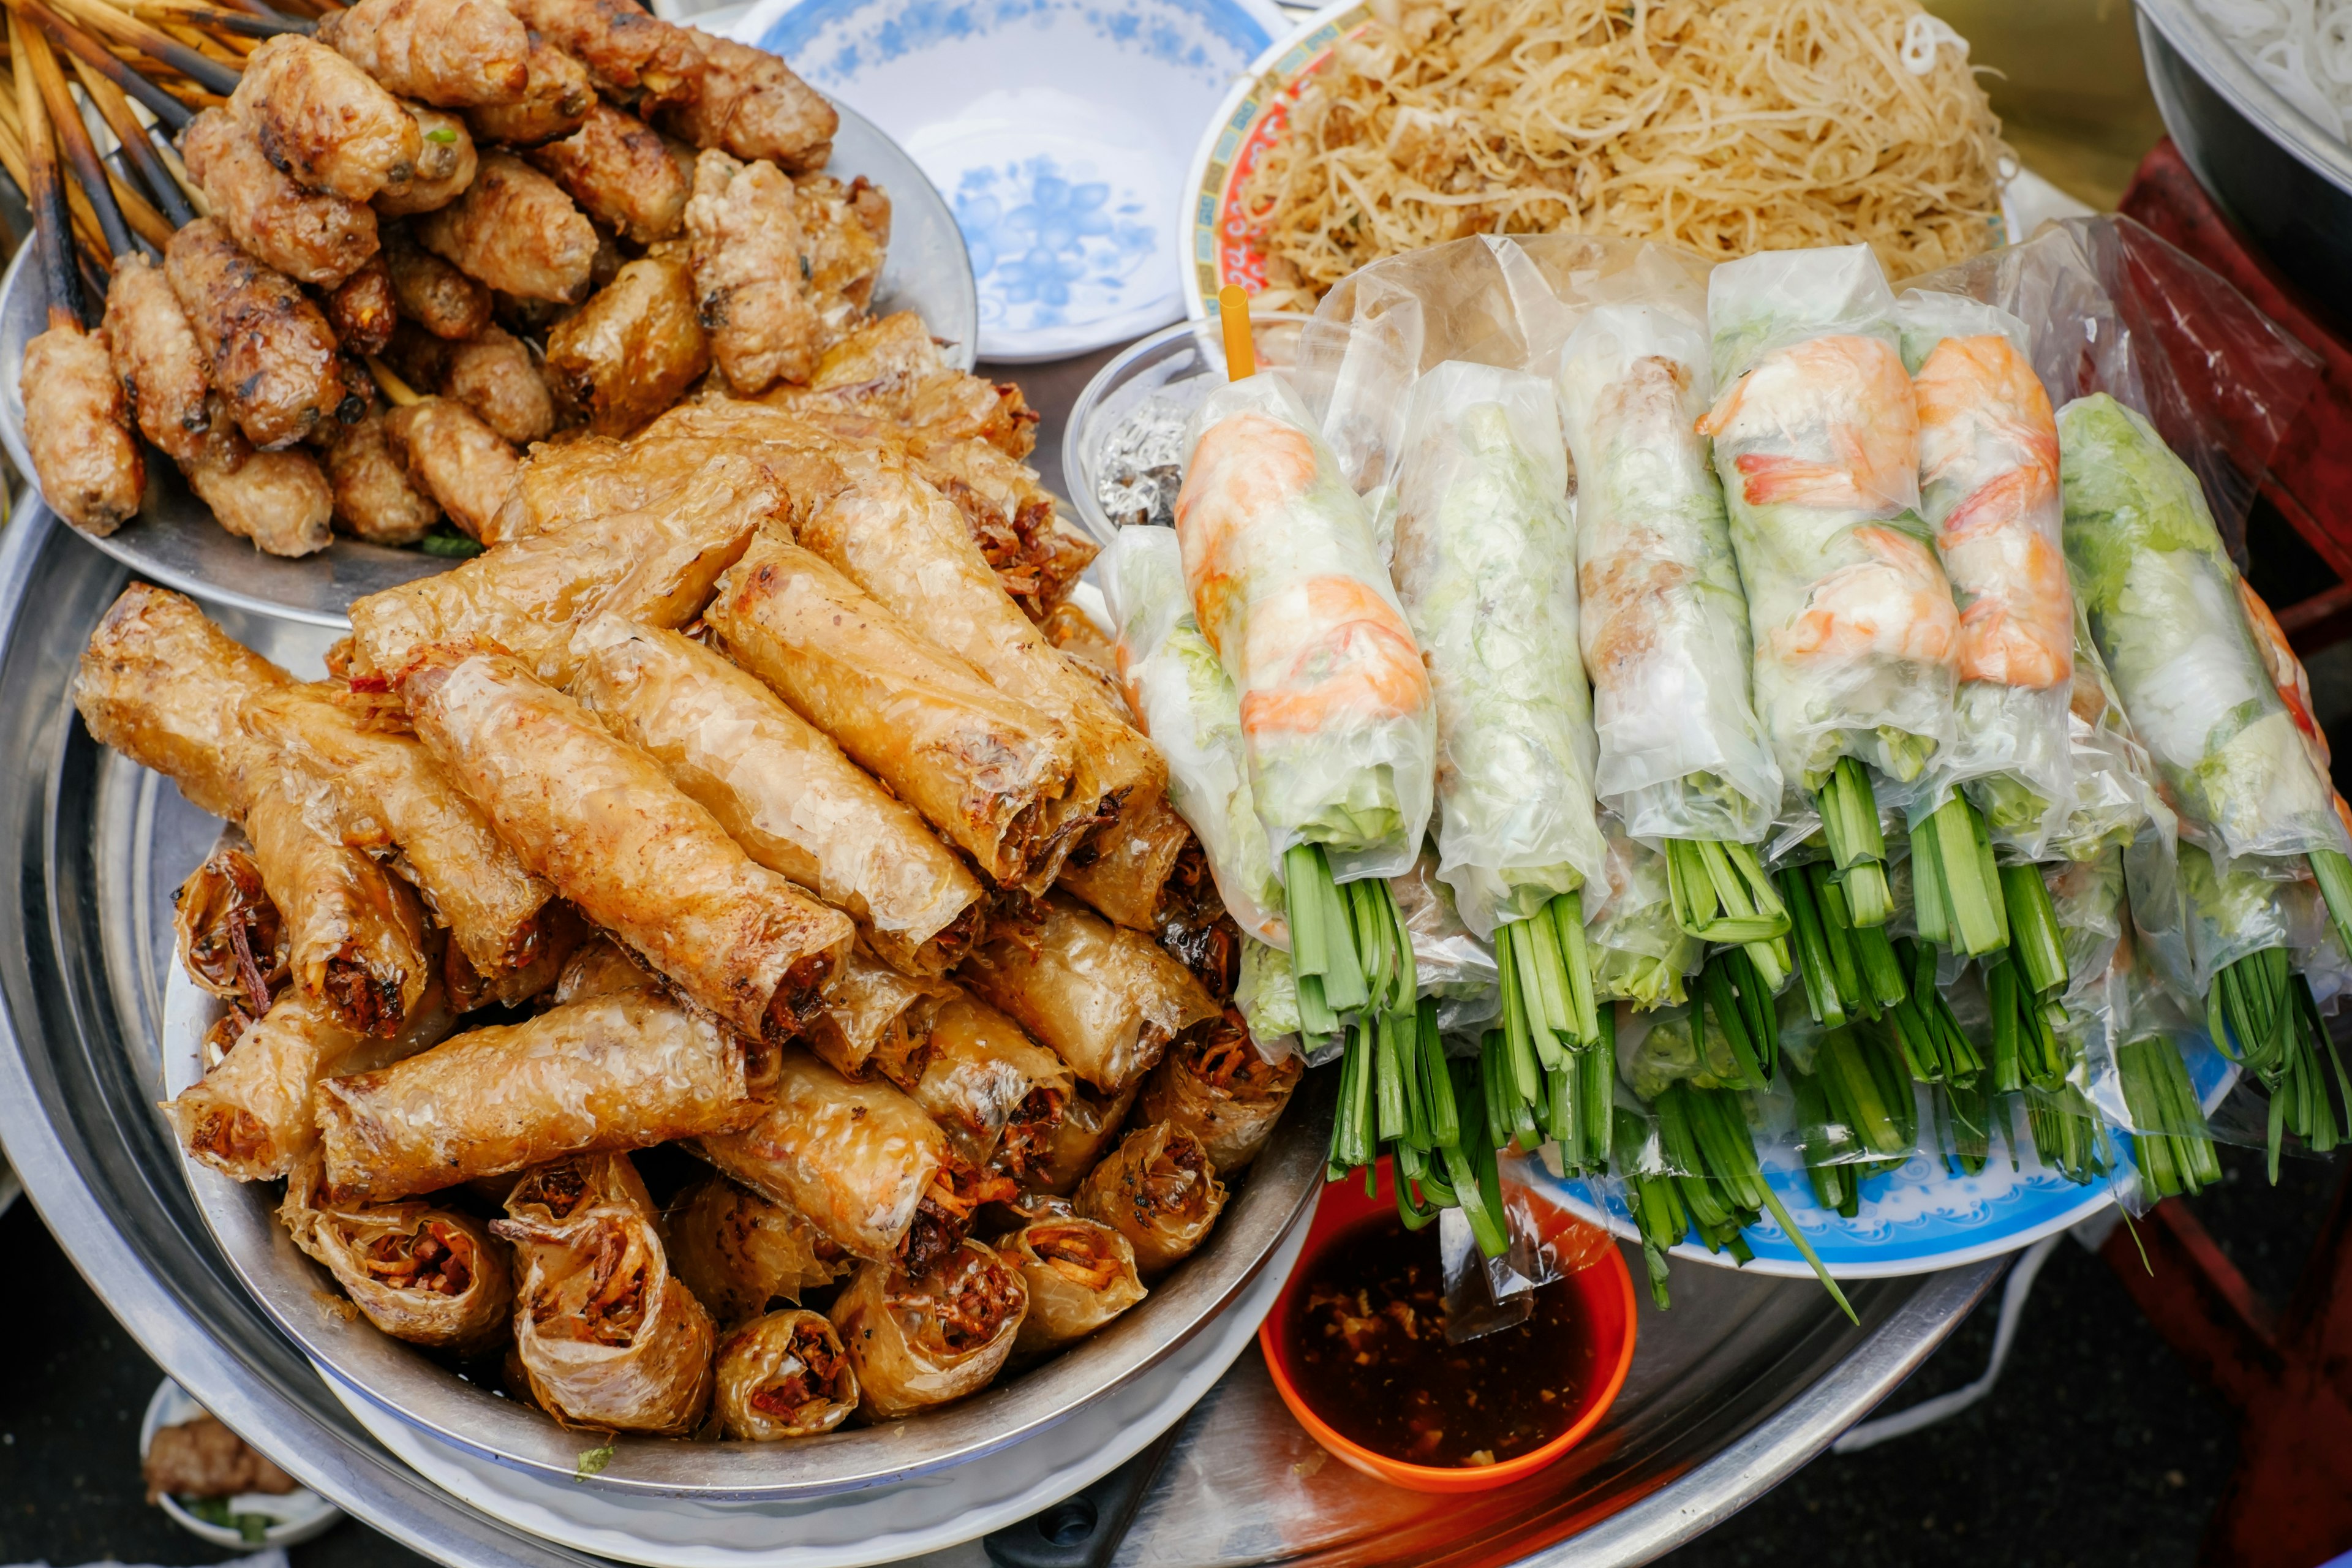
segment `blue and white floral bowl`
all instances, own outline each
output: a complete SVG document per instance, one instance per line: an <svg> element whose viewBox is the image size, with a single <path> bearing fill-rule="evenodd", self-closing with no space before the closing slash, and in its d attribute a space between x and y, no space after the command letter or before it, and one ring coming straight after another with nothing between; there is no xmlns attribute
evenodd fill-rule
<svg viewBox="0 0 2352 1568"><path fill-rule="evenodd" d="M1175 226L1189 162L1200 132L1234 79L1288 25L1271 0L761 0L728 31L786 58L812 84L865 114L904 147L952 205L969 247L980 298L980 355L998 362L1059 359L1137 337L1183 315L1181 237Z"/></svg>

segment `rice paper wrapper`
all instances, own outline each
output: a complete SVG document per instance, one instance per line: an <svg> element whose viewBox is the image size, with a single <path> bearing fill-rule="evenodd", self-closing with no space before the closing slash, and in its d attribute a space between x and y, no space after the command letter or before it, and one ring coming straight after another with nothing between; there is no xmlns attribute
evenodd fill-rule
<svg viewBox="0 0 2352 1568"><path fill-rule="evenodd" d="M1019 1268L1029 1293L1029 1306L1016 1338L1013 1353L1016 1360L1043 1356L1097 1331L1144 1299L1147 1292L1138 1275L1133 1247L1118 1231L1092 1220L1070 1216L1039 1219L998 1240L995 1247L1007 1262Z"/></svg>
<svg viewBox="0 0 2352 1568"><path fill-rule="evenodd" d="M829 1314L850 1356L859 1389L861 1414L869 1421L893 1420L978 1392L992 1381L1009 1357L1029 1300L1019 1271L982 1243L967 1239L947 1261L928 1274L911 1279L889 1263L863 1264L835 1300Z"/></svg>
<svg viewBox="0 0 2352 1568"><path fill-rule="evenodd" d="M769 1313L742 1325L720 1341L717 1352L714 1403L726 1436L739 1440L774 1441L813 1436L839 1427L858 1406L859 1392L856 1375L837 1332L823 1313L791 1308Z"/></svg>
<svg viewBox="0 0 2352 1568"><path fill-rule="evenodd" d="M2215 976L2236 961L2270 948L2294 948L2298 931L2287 884L2267 877L2263 862L2221 862L2187 839L2170 850L2153 834L2144 834L2126 853L2126 882L2143 967L2164 982L2181 1004L2200 1016Z"/></svg>
<svg viewBox="0 0 2352 1568"><path fill-rule="evenodd" d="M1187 427L1188 468L1176 515L1187 585L1202 631L1218 652L1236 691L1255 808L1276 860L1295 844L1324 844L1338 880L1391 875L1412 863L1431 813L1435 771L1435 711L1427 670L1371 535L1369 515L1296 395L1277 378L1259 374L1213 389L1194 410Z"/></svg>
<svg viewBox="0 0 2352 1568"><path fill-rule="evenodd" d="M2049 845L2050 854L2072 860L2095 858L2106 851L2127 847L2144 830L2152 829L2168 842L2177 837L2177 817L2162 798L2152 760L2138 741L2092 637L2080 600L2075 602L2075 660L2067 718L2073 808Z"/></svg>
<svg viewBox="0 0 2352 1568"><path fill-rule="evenodd" d="M506 1250L474 1216L419 1202L348 1205L334 1204L322 1193L322 1162L314 1150L291 1174L278 1216L299 1248L330 1272L369 1321L388 1336L465 1356L487 1352L508 1339L514 1303L514 1282ZM441 1256L431 1269L435 1283L418 1283L402 1267L415 1262L420 1245L429 1241Z"/></svg>
<svg viewBox="0 0 2352 1568"><path fill-rule="evenodd" d="M1711 401L1707 338L1697 317L1670 305L1601 304L1586 315L1561 349L1556 381L1562 425L1575 461L1580 643L1592 690L1599 759L1594 785L1602 804L1640 837L1759 843L1769 831L1782 797L1782 778L1752 703L1748 608L1730 541L1723 492L1696 426Z"/></svg>
<svg viewBox="0 0 2352 1568"><path fill-rule="evenodd" d="M1414 955L1418 994L1437 999L1439 1026L1444 1031L1468 1030L1499 1016L1499 971L1492 947L1474 933L1460 913L1451 888L1440 878L1438 856L1425 848L1409 870L1390 879L1391 889Z"/></svg>
<svg viewBox="0 0 2352 1568"><path fill-rule="evenodd" d="M1242 1013L1256 1048L1269 1060L1284 1060L1297 1053L1301 1032L1296 977L1287 952L1245 936L1233 1003Z"/></svg>
<svg viewBox="0 0 2352 1568"><path fill-rule="evenodd" d="M1597 997L1625 1000L1643 1009L1685 1001L1685 978L1696 973L1704 957L1704 944L1683 931L1674 916L1666 860L1663 854L1625 832L1621 823L1604 821L1608 856L1604 879L1585 894L1586 940Z"/></svg>

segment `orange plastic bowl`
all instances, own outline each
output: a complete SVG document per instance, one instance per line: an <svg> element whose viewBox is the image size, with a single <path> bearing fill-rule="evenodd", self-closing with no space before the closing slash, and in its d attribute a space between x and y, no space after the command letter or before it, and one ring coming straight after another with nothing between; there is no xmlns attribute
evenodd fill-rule
<svg viewBox="0 0 2352 1568"><path fill-rule="evenodd" d="M1297 1264L1260 1331L1260 1343L1276 1390L1293 1415L1323 1448L1354 1468L1402 1488L1430 1493L1463 1493L1501 1487L1537 1472L1554 1462L1590 1433L1604 1416L1624 1383L1636 1346L1636 1316L1633 1280L1622 1254L1613 1244L1601 1247L1599 1261L1543 1289L1571 1290L1580 1300L1574 1321L1592 1340L1592 1366L1606 1373L1588 1382L1573 1421L1563 1434L1538 1449L1493 1466L1442 1468L1403 1462L1355 1443L1334 1429L1310 1406L1292 1375L1287 1349L1289 1326L1314 1266L1330 1245L1373 1216L1394 1213L1393 1176L1390 1159L1379 1160L1375 1194L1367 1198L1360 1176L1326 1185ZM1550 1209L1542 1216L1544 1231L1582 1224L1559 1210Z"/></svg>

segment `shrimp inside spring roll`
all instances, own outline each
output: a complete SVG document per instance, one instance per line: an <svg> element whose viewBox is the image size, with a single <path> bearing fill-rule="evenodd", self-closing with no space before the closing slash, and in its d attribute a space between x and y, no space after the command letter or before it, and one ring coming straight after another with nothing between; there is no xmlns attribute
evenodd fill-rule
<svg viewBox="0 0 2352 1568"><path fill-rule="evenodd" d="M1021 1274L990 1247L968 1238L937 1268L913 1276L886 1263L863 1264L836 1300L830 1313L857 1375L860 1413L870 1421L893 1420L977 1392L992 1380L1009 1356L1029 1301Z"/></svg>
<svg viewBox="0 0 2352 1568"><path fill-rule="evenodd" d="M838 1427L859 1405L859 1384L835 1325L818 1312L792 1309L769 1313L742 1325L719 1342L716 1375L716 1405L726 1437L763 1442L816 1435Z"/></svg>
<svg viewBox="0 0 2352 1568"><path fill-rule="evenodd" d="M505 1247L473 1216L419 1202L345 1205L327 1201L321 1192L322 1164L314 1152L292 1175L278 1215L299 1247L331 1273L363 1315L382 1331L412 1343L469 1356L488 1352L508 1338L515 1291Z"/></svg>
<svg viewBox="0 0 2352 1568"><path fill-rule="evenodd" d="M1228 1007L1222 1018L1187 1034L1173 1044L1142 1090L1141 1119L1147 1122L1168 1122L1196 1136L1214 1170L1229 1173L1245 1167L1265 1145L1304 1071L1296 1055L1273 1063L1259 1053L1238 1010Z"/></svg>
<svg viewBox="0 0 2352 1568"><path fill-rule="evenodd" d="M1085 1178L1075 1197L1076 1212L1116 1229L1131 1243L1139 1272L1148 1279L1172 1268L1202 1245L1222 1211L1227 1194L1197 1137L1167 1122L1138 1129Z"/></svg>
<svg viewBox="0 0 2352 1568"><path fill-rule="evenodd" d="M1139 1277L1133 1248L1125 1237L1099 1222L1073 1216L1041 1218L1000 1239L996 1250L1022 1271L1031 1303L1015 1341L1014 1355L1021 1360L1040 1356L1094 1331L1145 1298L1147 1292Z"/></svg>

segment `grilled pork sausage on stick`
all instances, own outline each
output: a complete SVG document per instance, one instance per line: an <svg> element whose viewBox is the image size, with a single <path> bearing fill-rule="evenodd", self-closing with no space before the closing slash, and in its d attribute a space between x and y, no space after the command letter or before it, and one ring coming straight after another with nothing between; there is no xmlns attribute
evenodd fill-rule
<svg viewBox="0 0 2352 1568"><path fill-rule="evenodd" d="M422 106L408 108L421 132L418 156L409 175L385 184L370 204L380 216L390 217L414 216L445 207L468 188L478 172L478 154L462 117Z"/></svg>
<svg viewBox="0 0 2352 1568"><path fill-rule="evenodd" d="M178 463L188 464L200 455L212 411L205 356L163 271L143 255L135 252L119 259L109 289L104 334L110 348L115 373L147 440Z"/></svg>
<svg viewBox="0 0 2352 1568"><path fill-rule="evenodd" d="M531 30L585 66L599 92L611 100L650 108L691 99L699 89L704 62L697 35L658 19L631 0L513 0L510 9Z"/></svg>
<svg viewBox="0 0 2352 1568"><path fill-rule="evenodd" d="M395 546L413 543L421 539L442 514L438 505L409 479L405 460L394 451L386 436L383 412L372 406L358 423L345 427L325 453L323 465L333 493L333 515L356 537L371 542Z"/></svg>
<svg viewBox="0 0 2352 1568"><path fill-rule="evenodd" d="M587 69L582 63L534 33L528 31L527 84L520 99L510 104L468 108L466 121L478 141L522 148L566 136L577 130L598 100Z"/></svg>
<svg viewBox="0 0 2352 1568"><path fill-rule="evenodd" d="M699 52L701 63L696 92L668 105L660 116L664 128L699 147L717 146L743 160L768 159L790 173L820 171L828 161L839 115L826 100L772 54L691 28L683 30Z"/></svg>
<svg viewBox="0 0 2352 1568"><path fill-rule="evenodd" d="M321 17L312 37L360 68L393 94L445 109L512 106L523 101L530 85L530 43L524 24L496 0L361 0L360 4Z"/></svg>
<svg viewBox="0 0 2352 1568"><path fill-rule="evenodd" d="M345 355L362 359L381 352L389 342L398 320L397 301L386 264L379 252L324 297L321 308Z"/></svg>
<svg viewBox="0 0 2352 1568"><path fill-rule="evenodd" d="M178 231L165 254L164 274L207 356L210 379L240 428L255 446L268 450L289 446L345 408L354 419L364 406L345 383L335 341L321 313L291 279L245 255L222 220L205 217Z"/></svg>
<svg viewBox="0 0 2352 1568"><path fill-rule="evenodd" d="M493 151L483 155L474 182L457 201L420 217L412 227L419 244L494 290L529 300L574 304L586 295L598 243L594 227L558 185L509 153Z"/></svg>
<svg viewBox="0 0 2352 1568"><path fill-rule="evenodd" d="M599 102L574 133L526 153L526 161L555 180L593 221L635 244L645 246L677 232L690 193L690 178L657 132L634 117Z"/></svg>
<svg viewBox="0 0 2352 1568"><path fill-rule="evenodd" d="M804 384L814 372L821 347L822 323L807 294L806 258L794 188L774 164L762 161L745 164L720 149L706 149L698 157L692 197L684 209L694 285L702 322L709 330L710 352L729 383L742 395L756 395L781 380Z"/></svg>
<svg viewBox="0 0 2352 1568"><path fill-rule="evenodd" d="M491 322L492 302L490 290L447 261L418 247L404 225L394 225L384 230L383 255L401 316L437 337L462 342L478 336Z"/></svg>
<svg viewBox="0 0 2352 1568"><path fill-rule="evenodd" d="M294 34L267 40L249 56L230 100L231 110L251 125L268 159L301 184L364 204L390 184L412 178L418 162L422 134L415 118L364 70L329 47Z"/></svg>
<svg viewBox="0 0 2352 1568"><path fill-rule="evenodd" d="M181 147L189 177L204 194L214 216L253 259L302 282L331 289L345 281L377 252L377 216L366 204L304 186L279 169L265 153L252 125L227 110L211 109L199 114L182 135Z"/></svg>

